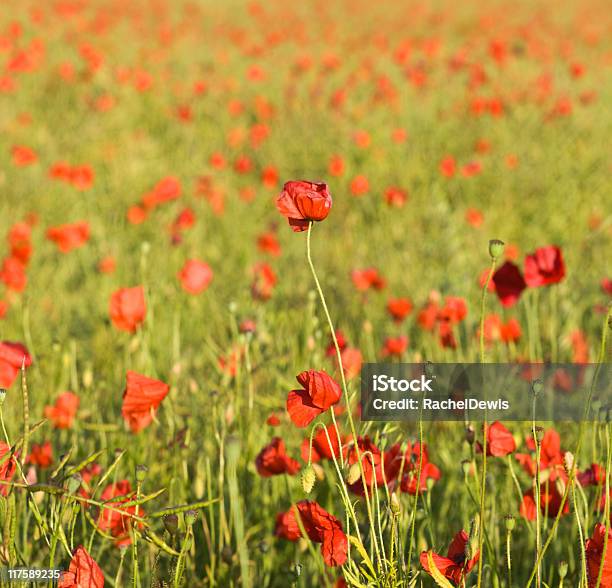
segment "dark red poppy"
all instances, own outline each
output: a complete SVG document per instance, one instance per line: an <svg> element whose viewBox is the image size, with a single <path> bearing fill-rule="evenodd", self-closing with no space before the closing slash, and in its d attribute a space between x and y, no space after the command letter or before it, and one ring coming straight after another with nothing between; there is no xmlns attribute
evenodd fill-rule
<svg viewBox="0 0 612 588"><path fill-rule="evenodd" d="M289 181L284 184L283 190L276 202L277 208L281 214L288 218L289 224L296 233L307 229L310 221L322 221L327 217L332 206L332 198L326 183L318 183L306 181Z"/></svg>
<svg viewBox="0 0 612 588"><path fill-rule="evenodd" d="M603 567L601 579L600 588L607 588L612 587L612 530L608 530L608 538L606 548L604 553L604 547L606 536L606 526L598 522L594 528L591 538L587 539L585 552L587 564L588 588L595 588L598 580L600 569L603 559Z"/></svg>
<svg viewBox="0 0 612 588"><path fill-rule="evenodd" d="M9 388L13 383L20 371L23 364L27 369L32 363L32 359L26 347L21 343L6 341L0 342L0 388Z"/></svg>
<svg viewBox="0 0 612 588"><path fill-rule="evenodd" d="M69 391L67 391L58 396L53 406L46 406L44 410L44 416L52 421L55 428L60 429L67 429L71 428L79 406L80 400L77 395Z"/></svg>
<svg viewBox="0 0 612 588"><path fill-rule="evenodd" d="M3 442L0 441L0 480L4 482L10 482L16 470L16 460L14 454L7 458L7 453L11 452L11 447ZM6 497L10 489L9 484L0 484L0 495Z"/></svg>
<svg viewBox="0 0 612 588"><path fill-rule="evenodd" d="M597 464L593 463L588 469L578 473L577 478L581 486L596 486L600 485L604 483L606 478L606 473L605 468Z"/></svg>
<svg viewBox="0 0 612 588"><path fill-rule="evenodd" d="M213 278L213 272L208 264L196 259L192 259L185 262L184 266L179 273L178 277L184 290L191 294L196 295L207 289Z"/></svg>
<svg viewBox="0 0 612 588"><path fill-rule="evenodd" d="M75 223L57 226L48 229L46 235L48 239L54 242L62 253L67 253L74 249L82 246L89 240L90 234L90 230L89 223L83 221Z"/></svg>
<svg viewBox="0 0 612 588"><path fill-rule="evenodd" d="M342 393L340 386L324 371L316 371L311 369L300 373L296 378L302 388L301 390L292 390L287 397L286 407L292 422L299 427L305 427L315 418L335 404L340 400Z"/></svg>
<svg viewBox="0 0 612 588"><path fill-rule="evenodd" d="M294 475L300 470L300 463L286 454L284 441L279 437L274 437L270 443L262 449L257 456L255 461L257 472L263 477L269 477L286 473L290 475Z"/></svg>
<svg viewBox="0 0 612 588"><path fill-rule="evenodd" d="M510 261L506 261L494 274L492 280L495 286L495 290L503 306L507 307L516 303L524 289L527 285L518 267Z"/></svg>
<svg viewBox="0 0 612 588"><path fill-rule="evenodd" d="M516 443L512 434L501 422L496 421L486 428L487 440L487 455L494 457L503 457L513 453L516 449ZM477 452L482 453L482 446L479 441L477 444Z"/></svg>
<svg viewBox="0 0 612 588"><path fill-rule="evenodd" d="M162 382L142 375L132 371L128 371L126 387L123 394L122 414L125 420L129 425L132 432L137 432L148 426L152 421L159 406L169 391L169 386Z"/></svg>
<svg viewBox="0 0 612 588"><path fill-rule="evenodd" d="M105 581L103 572L96 562L86 550L83 546L79 546L74 552L68 571L63 572L58 584L58 588L104 588Z"/></svg>
<svg viewBox="0 0 612 588"><path fill-rule="evenodd" d="M117 329L133 333L142 323L145 319L146 313L146 307L144 289L141 285L130 288L123 288L116 291L111 295L110 302L110 317L113 324Z"/></svg>
<svg viewBox="0 0 612 588"><path fill-rule="evenodd" d="M410 299L406 298L397 298L395 299L389 299L387 306L387 310L393 319L397 323L401 323L412 311L413 305Z"/></svg>
<svg viewBox="0 0 612 588"><path fill-rule="evenodd" d="M565 277L565 266L561 250L558 246L547 246L538 249L525 257L524 270L525 281L528 287L536 287L543 286L560 282Z"/></svg>
<svg viewBox="0 0 612 588"><path fill-rule="evenodd" d="M321 544L321 550L326 566L333 566L343 565L347 559L348 540L338 519L326 511L314 501L303 500L299 502L286 512L277 515L275 535L291 541L297 541L302 535L296 516L296 510L300 518L304 530L311 541Z"/></svg>
<svg viewBox="0 0 612 588"><path fill-rule="evenodd" d="M478 551L468 559L467 550L469 539L468 535L463 529L455 535L449 546L446 557L440 555L431 551L427 552L423 551L420 556L420 562L426 572L431 573L428 558L429 553L430 554L436 567L443 576L458 585L462 584L465 578L478 562L480 555Z"/></svg>

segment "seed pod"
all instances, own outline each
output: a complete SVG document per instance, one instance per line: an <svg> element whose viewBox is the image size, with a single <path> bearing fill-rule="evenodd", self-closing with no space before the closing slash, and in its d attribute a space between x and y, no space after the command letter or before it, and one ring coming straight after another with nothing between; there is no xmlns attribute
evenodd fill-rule
<svg viewBox="0 0 612 588"><path fill-rule="evenodd" d="M536 427L535 428L535 440L539 446L542 442L544 437L544 431L543 427L538 426Z"/></svg>
<svg viewBox="0 0 612 588"><path fill-rule="evenodd" d="M143 482L146 476L148 469L146 465L137 465L135 471L135 476L137 481L139 482Z"/></svg>
<svg viewBox="0 0 612 588"><path fill-rule="evenodd" d="M514 516L513 516L509 514L504 517L505 521L506 530L511 533L514 529L516 524L516 520Z"/></svg>
<svg viewBox="0 0 612 588"><path fill-rule="evenodd" d="M561 561L559 564L559 568L558 570L560 579L564 579L566 577L568 570L568 563L565 561Z"/></svg>
<svg viewBox="0 0 612 588"><path fill-rule="evenodd" d="M186 511L184 516L185 518L185 522L188 526L192 526L195 522L197 519L198 515L197 511L193 510L190 510Z"/></svg>
<svg viewBox="0 0 612 588"><path fill-rule="evenodd" d="M532 381L531 386L532 391L535 396L538 396L543 391L544 385L542 379L536 379Z"/></svg>
<svg viewBox="0 0 612 588"><path fill-rule="evenodd" d="M465 438L469 445L473 445L473 444L475 440L475 430L473 426L474 425L468 424L465 430Z"/></svg>
<svg viewBox="0 0 612 588"><path fill-rule="evenodd" d="M489 254L492 259L499 259L503 255L505 244L502 240L494 239L489 241Z"/></svg>

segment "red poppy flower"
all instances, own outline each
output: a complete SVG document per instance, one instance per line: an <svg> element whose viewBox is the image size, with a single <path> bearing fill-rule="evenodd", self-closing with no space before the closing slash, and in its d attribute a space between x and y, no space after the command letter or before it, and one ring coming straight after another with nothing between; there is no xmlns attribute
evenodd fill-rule
<svg viewBox="0 0 612 588"><path fill-rule="evenodd" d="M16 463L15 456L12 455L6 459L6 456L11 450L10 446L0 441L0 480L6 482L10 482L16 470ZM0 484L0 495L6 497L10 489L10 486L6 484Z"/></svg>
<svg viewBox="0 0 612 588"><path fill-rule="evenodd" d="M151 191L143 196L141 201L143 208L147 211L151 210L162 204L179 198L182 192L182 187L179 179L171 175L160 180Z"/></svg>
<svg viewBox="0 0 612 588"><path fill-rule="evenodd" d="M503 306L507 307L516 303L524 289L527 285L518 267L510 261L506 261L494 274L492 280L495 286L495 290Z"/></svg>
<svg viewBox="0 0 612 588"><path fill-rule="evenodd" d="M280 245L276 236L273 232L268 232L260 235L257 239L257 245L258 249L262 252L267 253L275 257L279 256L281 253L281 249Z"/></svg>
<svg viewBox="0 0 612 588"><path fill-rule="evenodd" d="M427 444L423 444L422 453L418 442L408 446L402 456L400 444L393 445L385 454L385 476L388 484L401 474L400 491L413 495L422 493L428 490L428 480L438 481L442 474L436 465L429 461ZM417 480L417 475L419 471L419 463L422 456L422 462L419 480Z"/></svg>
<svg viewBox="0 0 612 588"><path fill-rule="evenodd" d="M553 519L557 516L561 507L563 495L555 483L549 479L549 484L540 484L540 513ZM536 520L536 506L534 489L531 489L523 496L519 510L521 516L528 520ZM566 500L563 508L562 515L566 515L570 512L569 501Z"/></svg>
<svg viewBox="0 0 612 588"><path fill-rule="evenodd" d="M524 266L525 283L530 287L536 287L543 286L560 282L565 277L565 266L561 250L558 246L547 246L538 249L533 253L526 256Z"/></svg>
<svg viewBox="0 0 612 588"><path fill-rule="evenodd" d="M404 190L395 186L391 186L385 190L384 197L385 201L388 205L392 207L401 208L405 204L408 199L408 193Z"/></svg>
<svg viewBox="0 0 612 588"><path fill-rule="evenodd" d="M333 566L343 565L347 559L348 540L338 519L326 511L314 501L303 500L299 502L288 511L277 516L275 535L296 542L301 536L301 531L296 518L296 510L299 515L305 532L311 541L321 544L321 550L326 566Z"/></svg>
<svg viewBox="0 0 612 588"><path fill-rule="evenodd" d="M327 217L332 206L332 198L326 183L318 183L306 181L289 181L284 184L283 190L275 203L279 212L287 218L294 232L299 232L307 229L310 221L322 221Z"/></svg>
<svg viewBox="0 0 612 588"><path fill-rule="evenodd" d="M519 340L521 336L522 332L520 324L515 318L510 318L506 323L501 325L501 329L500 336L502 341L506 343L515 342Z"/></svg>
<svg viewBox="0 0 612 588"><path fill-rule="evenodd" d="M312 447L312 454L310 451L310 436L303 440L301 447L301 457L304 462L309 462L309 453L311 461L315 463L323 459L331 460L333 457L340 458L340 446L337 433L333 423L330 423L325 430L317 426L317 433L313 436Z"/></svg>
<svg viewBox="0 0 612 588"><path fill-rule="evenodd" d="M31 452L27 459L28 463L38 466L41 468L48 468L53 462L53 453L51 444L48 440L41 444L32 444Z"/></svg>
<svg viewBox="0 0 612 588"><path fill-rule="evenodd" d="M351 273L351 278L356 289L360 291L365 291L371 288L377 290L381 290L385 288L386 284L386 280L381 276L376 268L371 267L361 270L353 270Z"/></svg>
<svg viewBox="0 0 612 588"><path fill-rule="evenodd" d="M90 234L90 228L88 222L83 221L72 224L67 224L49 228L46 234L48 239L54 242L62 253L67 253L74 249L82 246L89 240Z"/></svg>
<svg viewBox="0 0 612 588"><path fill-rule="evenodd" d="M362 196L369 191L369 182L366 176L362 175L358 175L351 181L350 186L351 193L355 196Z"/></svg>
<svg viewBox="0 0 612 588"><path fill-rule="evenodd" d="M341 351L341 358L343 370L346 378L350 380L360 374L361 369L363 362L363 357L361 352L358 348L348 347Z"/></svg>
<svg viewBox="0 0 612 588"><path fill-rule="evenodd" d="M27 276L25 272L25 266L23 262L14 257L7 257L3 262L2 266L0 269L0 281L2 281L8 289L17 292L22 292L25 288L27 284Z"/></svg>
<svg viewBox="0 0 612 588"><path fill-rule="evenodd" d="M597 464L593 463L587 470L578 473L577 478L581 486L597 486L603 484L606 478L606 472L604 468ZM601 497L605 499L605 496Z"/></svg>
<svg viewBox="0 0 612 588"><path fill-rule="evenodd" d="M60 429L67 429L71 428L79 406L80 400L76 394L68 391L59 395L53 406L46 406L44 410L44 416L52 421L55 428Z"/></svg>
<svg viewBox="0 0 612 588"><path fill-rule="evenodd" d="M254 299L265 301L271 298L277 279L275 272L269 264L265 263L258 263L253 268L253 281L251 285L251 291Z"/></svg>
<svg viewBox="0 0 612 588"><path fill-rule="evenodd" d="M455 159L451 156L445 156L442 160L439 165L440 172L444 177L450 178L454 176L456 172L456 163Z"/></svg>
<svg viewBox="0 0 612 588"><path fill-rule="evenodd" d="M407 336L399 336L397 337L389 337L385 339L385 342L381 353L383 357L387 357L392 356L400 357L404 353L408 347L409 340Z"/></svg>
<svg viewBox="0 0 612 588"><path fill-rule="evenodd" d="M20 343L7 341L2 341L0 344L0 388L8 388L12 385L23 365L27 368L32 364L32 359L26 347Z"/></svg>
<svg viewBox="0 0 612 588"><path fill-rule="evenodd" d="M328 168L329 174L336 177L341 176L344 172L344 162L341 156L337 155L333 155L329 161Z"/></svg>
<svg viewBox="0 0 612 588"><path fill-rule="evenodd" d="M162 382L142 375L132 371L128 371L126 387L123 394L122 414L125 420L129 425L132 432L137 432L148 426L152 421L159 406L169 391L169 386Z"/></svg>
<svg viewBox="0 0 612 588"><path fill-rule="evenodd" d="M13 162L15 166L27 166L32 164L36 162L38 158L36 152L29 147L25 146L14 146L12 149L12 154Z"/></svg>
<svg viewBox="0 0 612 588"><path fill-rule="evenodd" d="M97 268L99 272L105 274L110 274L115 272L116 266L116 262L115 258L111 256L107 256L100 260L98 264Z"/></svg>
<svg viewBox="0 0 612 588"><path fill-rule="evenodd" d="M428 554L431 554L434 564L441 574L451 581L458 585L462 583L465 578L478 562L480 555L477 551L469 560L466 554L469 541L469 536L463 529L456 534L448 548L447 557L444 557L432 552L422 552L420 556L420 561L425 571L431 574L428 559Z"/></svg>
<svg viewBox="0 0 612 588"><path fill-rule="evenodd" d="M31 226L24 222L13 224L9 232L8 239L10 247L10 256L20 261L22 264L27 265L30 259L32 253L31 232Z"/></svg>
<svg viewBox="0 0 612 588"><path fill-rule="evenodd" d="M8 305L5 301L1 300L0 301L0 319L4 319L8 311Z"/></svg>
<svg viewBox="0 0 612 588"><path fill-rule="evenodd" d="M104 588L105 581L103 572L95 561L83 546L79 546L74 552L68 571L63 572L59 581L58 588Z"/></svg>
<svg viewBox="0 0 612 588"><path fill-rule="evenodd" d="M100 499L105 505L114 509L102 508L97 523L98 527L103 531L109 532L115 539L115 543L118 547L131 544L131 539L130 532L133 522L131 515L135 514L136 510L136 506L123 506L124 503L129 502L133 499L133 493L129 480L121 480L114 483L107 485L101 494ZM139 507L139 516L144 516L143 508L141 504Z"/></svg>
<svg viewBox="0 0 612 588"><path fill-rule="evenodd" d="M387 310L392 317L396 323L401 323L411 312L413 308L412 302L407 298L398 298L396 299L389 299L387 306Z"/></svg>
<svg viewBox="0 0 612 588"><path fill-rule="evenodd" d="M296 378L302 388L301 390L293 390L289 393L286 404L289 415L294 424L299 427L306 427L312 420L338 402L342 394L340 386L324 371L307 370L300 373Z"/></svg>
<svg viewBox="0 0 612 588"><path fill-rule="evenodd" d="M144 288L140 286L129 288L123 288L118 290L111 295L110 302L110 317L113 324L117 329L133 333L145 319L146 313L146 306L144 292Z"/></svg>
<svg viewBox="0 0 612 588"><path fill-rule="evenodd" d="M600 588L608 588L612 586L612 530L608 530L608 542L604 553L604 546L606 535L606 526L598 522L594 528L591 538L587 539L585 552L587 563L588 588L595 588L603 559L603 569L601 579Z"/></svg>
<svg viewBox="0 0 612 588"><path fill-rule="evenodd" d="M78 190L84 191L89 189L92 187L94 180L94 170L88 165L81 165L72 167L68 178L71 184Z"/></svg>
<svg viewBox="0 0 612 588"><path fill-rule="evenodd" d="M209 265L196 259L187 260L178 275L184 290L191 294L197 295L207 289L213 278L213 272Z"/></svg>
<svg viewBox="0 0 612 588"><path fill-rule="evenodd" d="M280 426L281 422L278 416L274 413L271 413L266 420L266 424L270 426L275 427Z"/></svg>
<svg viewBox="0 0 612 588"><path fill-rule="evenodd" d="M447 296L445 299L445 303L438 313L438 319L442 321L447 321L452 324L456 324L464 320L467 315L467 306L465 300L459 297Z"/></svg>
<svg viewBox="0 0 612 588"><path fill-rule="evenodd" d="M474 208L469 208L465 214L465 218L468 223L472 226L476 228L480 227L484 221L484 217L483 213L479 210Z"/></svg>
<svg viewBox="0 0 612 588"><path fill-rule="evenodd" d="M487 427L487 455L494 457L503 457L513 453L516 449L516 444L514 438L509 430L499 421L496 421ZM477 452L482 453L482 445L477 442Z"/></svg>
<svg viewBox="0 0 612 588"><path fill-rule="evenodd" d="M274 437L270 443L262 449L257 456L255 461L257 472L263 477L269 477L286 473L290 475L294 475L300 470L300 463L286 454L284 441L279 437Z"/></svg>

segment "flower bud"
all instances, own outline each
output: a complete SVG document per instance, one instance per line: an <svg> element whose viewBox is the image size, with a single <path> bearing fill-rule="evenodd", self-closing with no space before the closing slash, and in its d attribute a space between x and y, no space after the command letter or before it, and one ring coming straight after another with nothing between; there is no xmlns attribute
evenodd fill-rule
<svg viewBox="0 0 612 588"><path fill-rule="evenodd" d="M5 400L7 394L7 390L4 388L0 388L0 406L2 406Z"/></svg>
<svg viewBox="0 0 612 588"><path fill-rule="evenodd" d="M466 477L470 475L472 467L471 461L466 459L462 460L461 464L463 473Z"/></svg>
<svg viewBox="0 0 612 588"><path fill-rule="evenodd" d="M168 514L163 517L163 522L166 529L170 535L175 535L178 530L178 516L175 514Z"/></svg>
<svg viewBox="0 0 612 588"><path fill-rule="evenodd" d="M574 465L574 456L571 452L567 451L566 451L563 457L563 459L564 467L569 476L572 472Z"/></svg>
<svg viewBox="0 0 612 588"><path fill-rule="evenodd" d="M148 469L146 465L137 465L135 471L135 475L137 482L143 482L146 476Z"/></svg>
<svg viewBox="0 0 612 588"><path fill-rule="evenodd" d="M399 499L396 493L395 492L391 494L390 501L390 509L392 513L392 514L396 516L400 514L401 507Z"/></svg>
<svg viewBox="0 0 612 588"><path fill-rule="evenodd" d="M193 510L190 510L186 511L184 516L185 518L185 522L188 526L192 526L195 522L197 519L198 515L197 511Z"/></svg>
<svg viewBox="0 0 612 588"><path fill-rule="evenodd" d="M535 440L539 446L542 442L544 437L544 432L545 434L544 428L540 426L536 426L535 429Z"/></svg>
<svg viewBox="0 0 612 588"><path fill-rule="evenodd" d="M359 464L357 461L350 466L346 479L347 484L353 484L358 481L361 475Z"/></svg>
<svg viewBox="0 0 612 588"><path fill-rule="evenodd" d="M67 478L67 489L70 494L75 494L79 489L81 485L82 481L82 477L77 473L76 473Z"/></svg>
<svg viewBox="0 0 612 588"><path fill-rule="evenodd" d="M532 381L531 386L532 391L534 395L535 396L536 396L540 395L543 390L544 386L542 379L536 379Z"/></svg>
<svg viewBox="0 0 612 588"><path fill-rule="evenodd" d="M469 445L473 445L473 444L475 440L475 431L474 426L470 424L466 426L465 433L465 438Z"/></svg>
<svg viewBox="0 0 612 588"><path fill-rule="evenodd" d="M568 570L568 563L565 561L561 561L559 564L559 569L558 567L559 575L560 579L564 579L566 577Z"/></svg>
<svg viewBox="0 0 612 588"><path fill-rule="evenodd" d="M497 239L493 239L489 241L489 254L492 259L499 259L503 255L504 251L505 243L502 241Z"/></svg>

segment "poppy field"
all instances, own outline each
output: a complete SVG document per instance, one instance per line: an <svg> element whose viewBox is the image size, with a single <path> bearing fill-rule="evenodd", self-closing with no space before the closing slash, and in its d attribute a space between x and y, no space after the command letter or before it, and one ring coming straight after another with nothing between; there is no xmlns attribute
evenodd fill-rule
<svg viewBox="0 0 612 588"><path fill-rule="evenodd" d="M612 425L606 400L589 401L578 422L367 422L360 419L360 370L364 363L588 363L591 391L610 372L612 195L610 138L612 93L612 14L605 0L491 2L320 0L306 2L177 0L3 0L0 8L0 586L150 587L612 588ZM553 383L561 395L573 386L560 370Z"/></svg>

